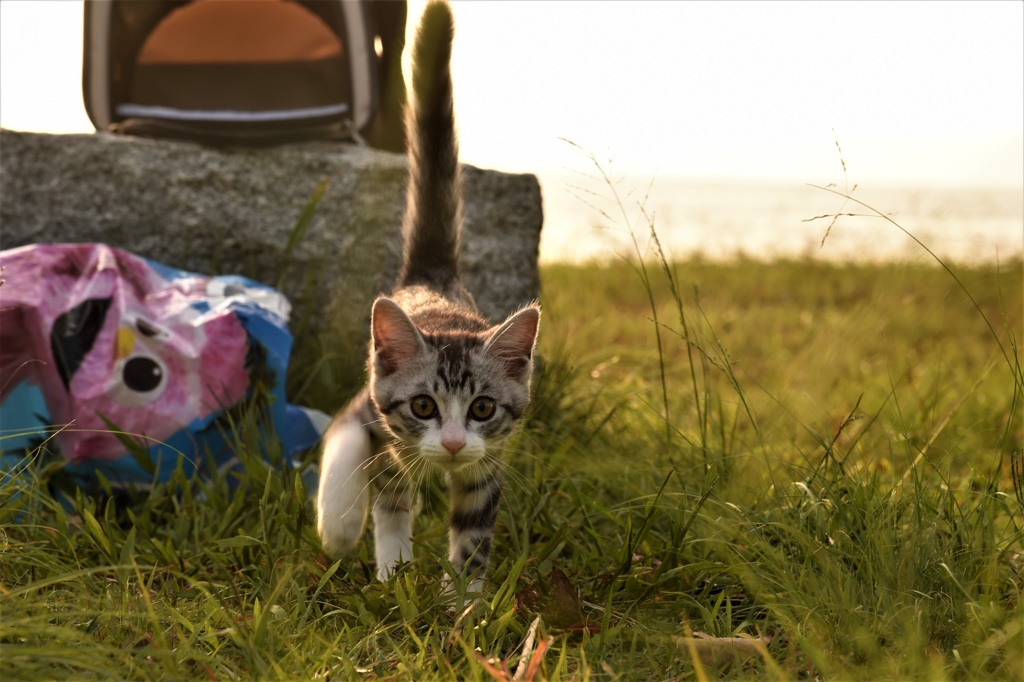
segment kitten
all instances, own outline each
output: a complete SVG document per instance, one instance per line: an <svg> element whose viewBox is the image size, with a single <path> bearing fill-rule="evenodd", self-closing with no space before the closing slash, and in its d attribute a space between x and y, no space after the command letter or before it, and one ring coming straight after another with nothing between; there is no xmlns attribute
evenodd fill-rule
<svg viewBox="0 0 1024 682"><path fill-rule="evenodd" d="M362 537L368 510L372 505L376 547L377 578L387 580L399 563L412 559L413 483L428 468L442 472L447 480L450 506L449 557L456 572L474 577L469 589L479 590L488 561L502 483L500 455L505 441L518 426L529 403L531 377L540 310L534 303L493 327L481 316L460 280L461 187L450 66L454 20L449 5L434 1L424 10L414 47L412 101L406 116L410 168L402 266L395 290L372 305L368 387L335 417L325 436L317 504L318 530L325 551L333 557L354 549Z"/></svg>

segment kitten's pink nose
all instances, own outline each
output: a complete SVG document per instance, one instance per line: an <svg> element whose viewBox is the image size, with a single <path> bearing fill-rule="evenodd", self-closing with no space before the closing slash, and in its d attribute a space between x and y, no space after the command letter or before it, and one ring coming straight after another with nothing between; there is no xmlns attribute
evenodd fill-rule
<svg viewBox="0 0 1024 682"><path fill-rule="evenodd" d="M456 455L465 445L465 440L447 439L442 441L443 446L452 456Z"/></svg>

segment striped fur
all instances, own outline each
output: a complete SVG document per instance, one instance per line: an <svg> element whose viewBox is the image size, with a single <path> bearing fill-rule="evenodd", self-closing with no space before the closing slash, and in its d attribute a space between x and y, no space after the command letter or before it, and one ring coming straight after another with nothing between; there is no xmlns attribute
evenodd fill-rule
<svg viewBox="0 0 1024 682"><path fill-rule="evenodd" d="M450 7L437 3L427 6L422 17L412 56L413 78L413 106L407 110L406 131L409 148L410 180L407 190L407 209L403 224L404 250L403 264L397 284L398 289L422 284L447 294L449 287L459 286L459 271L461 207L461 180L455 124L450 62L454 27Z"/></svg>
<svg viewBox="0 0 1024 682"><path fill-rule="evenodd" d="M439 471L447 478L449 494L449 559L458 573L473 577L471 589L479 589L489 560L494 527L502 495L501 454L505 441L516 430L529 404L532 361L540 315L539 306L529 305L495 326L481 316L460 279L461 186L450 67L453 21L449 5L433 1L424 12L413 53L413 101L407 112L410 173L407 210L403 225L403 263L393 294L378 298L372 309L368 388L336 417L325 438L318 503L318 530L325 550L333 556L353 549L362 537L369 506L373 514L378 578L386 580L400 563L411 558L413 485L427 470Z"/></svg>

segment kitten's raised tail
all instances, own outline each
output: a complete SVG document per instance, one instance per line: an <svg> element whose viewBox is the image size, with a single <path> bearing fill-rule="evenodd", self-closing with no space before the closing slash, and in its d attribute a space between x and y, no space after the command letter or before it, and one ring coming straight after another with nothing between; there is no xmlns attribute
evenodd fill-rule
<svg viewBox="0 0 1024 682"><path fill-rule="evenodd" d="M451 8L444 2L430 2L422 15L415 42L412 60L414 66L411 102L407 108L406 126L409 143L409 178L406 213L403 226L404 252L398 287L421 285L443 292L459 282L460 234L461 228L461 181L454 118L453 95L450 65L454 28Z"/></svg>

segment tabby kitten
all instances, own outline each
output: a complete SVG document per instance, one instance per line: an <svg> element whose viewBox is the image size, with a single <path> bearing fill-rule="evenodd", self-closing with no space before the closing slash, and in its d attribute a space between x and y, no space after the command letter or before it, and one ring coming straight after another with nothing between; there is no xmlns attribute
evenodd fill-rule
<svg viewBox="0 0 1024 682"><path fill-rule="evenodd" d="M318 499L318 530L325 552L335 556L355 549L362 536L370 506L373 511L378 579L387 579L401 562L412 559L413 483L429 466L445 475L450 499L449 559L457 572L474 578L469 589L479 590L488 561L502 483L500 456L504 442L517 427L529 403L532 360L541 312L535 304L527 306L494 327L481 316L460 280L461 187L450 66L454 22L449 5L436 1L425 8L413 50L413 91L406 119L410 166L402 266L395 290L372 305L368 387L335 417L325 436Z"/></svg>

